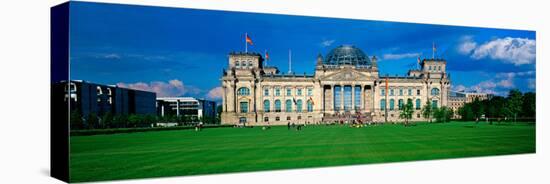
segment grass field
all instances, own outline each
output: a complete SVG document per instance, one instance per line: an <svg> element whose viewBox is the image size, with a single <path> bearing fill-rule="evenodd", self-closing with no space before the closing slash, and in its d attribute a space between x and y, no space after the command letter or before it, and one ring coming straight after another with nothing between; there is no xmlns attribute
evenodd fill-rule
<svg viewBox="0 0 550 184"><path fill-rule="evenodd" d="M405 127L401 125L385 125L357 128L352 128L345 126L309 126L299 131L293 130L289 131L286 126L277 127L264 131L260 127L252 128L223 128L205 129L199 133L192 130L183 130L114 134L110 135L80 136L71 136L70 175L72 182L188 175L233 172L315 167L403 161L513 154L535 153L535 125L493 125L457 122L440 124L418 124L417 126Z"/></svg>

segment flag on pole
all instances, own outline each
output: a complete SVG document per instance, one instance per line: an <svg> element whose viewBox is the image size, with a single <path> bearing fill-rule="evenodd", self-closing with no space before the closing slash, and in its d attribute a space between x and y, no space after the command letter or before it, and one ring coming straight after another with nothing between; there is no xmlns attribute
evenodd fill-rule
<svg viewBox="0 0 550 184"><path fill-rule="evenodd" d="M433 42L432 50L433 49L432 59L435 58L435 53L437 49L436 46L435 42Z"/></svg>
<svg viewBox="0 0 550 184"><path fill-rule="evenodd" d="M267 51L265 51L265 60L269 60L269 55Z"/></svg>
<svg viewBox="0 0 550 184"><path fill-rule="evenodd" d="M311 104L314 105L314 99L313 101L312 97L310 97Z"/></svg>
<svg viewBox="0 0 550 184"><path fill-rule="evenodd" d="M419 69L421 64L421 60L420 56L418 56L417 61L418 64L417 67Z"/></svg>
<svg viewBox="0 0 550 184"><path fill-rule="evenodd" d="M253 45L253 41L252 40L248 35L249 34L245 34L246 36L245 40L246 38L246 43L251 44L249 45Z"/></svg>
<svg viewBox="0 0 550 184"><path fill-rule="evenodd" d="M297 102L295 98L293 98L293 101L296 106Z"/></svg>
<svg viewBox="0 0 550 184"><path fill-rule="evenodd" d="M389 89L388 82L388 77L386 77L385 82L385 86L386 92L385 90L386 97L388 93L388 87Z"/></svg>

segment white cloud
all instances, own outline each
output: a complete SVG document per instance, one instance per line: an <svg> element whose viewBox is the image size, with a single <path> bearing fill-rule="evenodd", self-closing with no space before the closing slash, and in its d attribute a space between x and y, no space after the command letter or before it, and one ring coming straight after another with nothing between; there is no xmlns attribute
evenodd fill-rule
<svg viewBox="0 0 550 184"><path fill-rule="evenodd" d="M410 58L417 57L421 54L417 53L403 53L399 54L384 54L382 58L384 60L396 60L406 58Z"/></svg>
<svg viewBox="0 0 550 184"><path fill-rule="evenodd" d="M171 97L180 96L188 94L196 94L201 91L195 87L185 86L181 80L174 79L167 82L159 81L155 81L147 83L143 82L131 83L117 83L117 85L121 87L134 89L139 90L154 92L156 93L158 97Z"/></svg>
<svg viewBox="0 0 550 184"><path fill-rule="evenodd" d="M481 59L488 58L502 61L508 63L516 65L530 64L535 62L536 54L536 44L535 40L528 39L524 38L515 38L507 37L493 40L480 45L475 48L470 56L474 59ZM465 47L464 51L468 50Z"/></svg>
<svg viewBox="0 0 550 184"><path fill-rule="evenodd" d="M221 87L216 87L212 89L207 93L207 97L211 99L221 99L223 95L223 88Z"/></svg>
<svg viewBox="0 0 550 184"><path fill-rule="evenodd" d="M461 43L458 47L458 52L465 55L469 54L477 47L477 43L474 41L472 36L464 36Z"/></svg>
<svg viewBox="0 0 550 184"><path fill-rule="evenodd" d="M325 40L321 42L321 46L324 47L328 47L332 45L335 41L336 40Z"/></svg>
<svg viewBox="0 0 550 184"><path fill-rule="evenodd" d="M120 55L116 54L107 54L103 56L104 58L109 59L119 59L122 57Z"/></svg>

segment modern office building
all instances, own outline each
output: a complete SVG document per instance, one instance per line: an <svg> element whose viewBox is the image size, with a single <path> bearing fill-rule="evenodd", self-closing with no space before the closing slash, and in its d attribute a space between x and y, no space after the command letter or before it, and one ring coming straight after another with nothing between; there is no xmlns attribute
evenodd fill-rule
<svg viewBox="0 0 550 184"><path fill-rule="evenodd" d="M76 111L81 112L84 117L94 112L96 115L100 116L108 112L112 113L113 115L120 114L128 115L129 114L156 114L155 101L156 97L156 93L123 88L112 85L108 85L96 84L84 81L77 80L73 80L67 85L65 81L64 95L65 93L65 100L70 98L70 105L71 111Z"/></svg>
<svg viewBox="0 0 550 184"><path fill-rule="evenodd" d="M446 63L444 59L434 58L419 60L420 69L408 70L407 76L380 76L376 57L369 57L361 49L348 45L343 45L332 50L324 58L320 53L315 62L312 58L311 64L316 63L314 75L302 74L296 74L291 71L283 74L274 66L267 67L263 64L264 59L259 53L230 53L228 59L228 68L224 70L221 78L223 90L223 110L220 121L225 124L285 124L289 122L303 123L332 122L368 121L383 122L403 122L399 117L400 110L407 102L411 102L414 107L413 121L424 121L421 115L421 107L428 103L436 107L447 106L451 80L446 71Z"/></svg>
<svg viewBox="0 0 550 184"><path fill-rule="evenodd" d="M172 115L173 116L181 116L185 115L189 116L198 117L199 118L204 116L209 117L215 117L217 113L216 110L216 102L203 99L199 99L191 97L158 97L156 101L157 114L160 116Z"/></svg>

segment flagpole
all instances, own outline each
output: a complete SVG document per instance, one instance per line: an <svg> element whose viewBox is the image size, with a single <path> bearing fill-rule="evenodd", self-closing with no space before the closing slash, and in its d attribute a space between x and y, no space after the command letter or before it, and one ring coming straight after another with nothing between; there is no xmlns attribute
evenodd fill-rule
<svg viewBox="0 0 550 184"><path fill-rule="evenodd" d="M247 50L247 44L248 46L247 41L247 34L245 31L245 43L244 41L245 45L245 53L249 52Z"/></svg>
<svg viewBox="0 0 550 184"><path fill-rule="evenodd" d="M267 51L265 48L264 53L264 57L267 56ZM265 66L267 66L267 62L268 58L265 58L265 64L264 62Z"/></svg>
<svg viewBox="0 0 550 184"><path fill-rule="evenodd" d="M287 73L291 74L292 73L291 60L291 51L289 48L289 72Z"/></svg>
<svg viewBox="0 0 550 184"><path fill-rule="evenodd" d="M435 57L435 42L433 42L432 47L432 61Z"/></svg>

